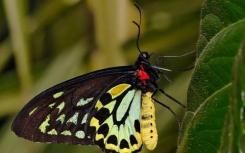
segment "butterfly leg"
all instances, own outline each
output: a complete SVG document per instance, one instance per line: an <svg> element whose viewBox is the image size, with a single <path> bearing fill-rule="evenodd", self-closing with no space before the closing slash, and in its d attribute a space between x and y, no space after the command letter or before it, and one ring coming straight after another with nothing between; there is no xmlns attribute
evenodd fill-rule
<svg viewBox="0 0 245 153"><path fill-rule="evenodd" d="M153 97L151 98L157 103L164 107L169 111L170 111L173 116L175 117L176 123L179 129L180 129L180 123L181 123L177 115L171 108L160 101Z"/></svg>
<svg viewBox="0 0 245 153"><path fill-rule="evenodd" d="M159 88L158 91L159 91L167 97L177 104L184 108L186 108L186 106L173 97L165 92L164 90Z"/></svg>
<svg viewBox="0 0 245 153"><path fill-rule="evenodd" d="M167 80L169 83L172 83L172 80L165 74L164 73L160 73L160 76L163 76L165 80ZM161 77L160 78L161 78Z"/></svg>

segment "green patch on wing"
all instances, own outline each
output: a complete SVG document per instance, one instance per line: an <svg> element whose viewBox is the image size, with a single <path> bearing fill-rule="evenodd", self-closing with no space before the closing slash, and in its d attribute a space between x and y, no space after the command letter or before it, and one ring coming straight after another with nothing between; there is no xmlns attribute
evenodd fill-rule
<svg viewBox="0 0 245 153"><path fill-rule="evenodd" d="M36 111L38 107L36 107L31 111L29 112L29 116L30 116Z"/></svg>
<svg viewBox="0 0 245 153"><path fill-rule="evenodd" d="M56 99L60 97L65 93L63 92L57 92L59 93L55 93L53 96L54 99Z"/></svg>
<svg viewBox="0 0 245 153"><path fill-rule="evenodd" d="M46 131L47 127L51 124L49 124L50 119L50 115L48 115L44 121L43 121L39 127L39 128L42 133L46 133Z"/></svg>
<svg viewBox="0 0 245 153"><path fill-rule="evenodd" d="M67 123L71 122L69 123L74 123L76 126L77 122L79 113L77 112L75 112L75 113L72 117L67 120Z"/></svg>

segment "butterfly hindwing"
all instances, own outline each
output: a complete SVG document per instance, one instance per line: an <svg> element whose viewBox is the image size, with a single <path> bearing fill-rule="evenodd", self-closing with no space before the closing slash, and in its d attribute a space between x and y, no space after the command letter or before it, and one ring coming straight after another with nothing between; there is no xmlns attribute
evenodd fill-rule
<svg viewBox="0 0 245 153"><path fill-rule="evenodd" d="M96 115L96 108L98 101L110 87L114 86L114 82L118 82L118 80L125 80L122 76L131 74L134 72L133 68L128 66L129 67L121 67L102 70L98 71L82 76L75 78L55 86L43 92L31 100L21 111L17 116L12 125L12 129L17 135L33 141L42 142L58 142L76 144L94 144L95 133L90 126L90 121L93 115Z"/></svg>
<svg viewBox="0 0 245 153"><path fill-rule="evenodd" d="M95 144L99 145L105 152L136 152L140 150L142 146L142 142L140 132L140 122L141 94L141 90L136 89L134 85L129 81L123 82L119 81L119 83L115 85L102 95L96 103L95 108L96 106L95 112L90 121L90 126L95 128L95 134L94 138Z"/></svg>

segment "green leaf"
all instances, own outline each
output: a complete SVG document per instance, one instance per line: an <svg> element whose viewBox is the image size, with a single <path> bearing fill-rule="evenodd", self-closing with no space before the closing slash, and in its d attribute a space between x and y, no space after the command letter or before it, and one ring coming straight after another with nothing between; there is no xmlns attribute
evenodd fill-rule
<svg viewBox="0 0 245 153"><path fill-rule="evenodd" d="M189 88L188 95L188 102L187 107L188 111L194 112L205 100L207 98L215 92L231 82L231 77L232 77L231 73L234 58L238 51L242 40L245 35L245 19L242 20L231 25L224 29L211 40L205 48L203 53L198 60L193 74Z"/></svg>
<svg viewBox="0 0 245 153"><path fill-rule="evenodd" d="M200 55L200 54L203 50L211 38L213 37L220 31L227 26L245 17L245 1L243 0L205 0L202 7L201 14L200 34L199 39L197 45L197 54Z"/></svg>
<svg viewBox="0 0 245 153"><path fill-rule="evenodd" d="M231 90L232 70L232 66L234 62L234 58L238 51L242 40L245 36L245 18L225 28L214 37L211 40L207 45L197 62L191 81L188 92L187 105L187 111L182 130L184 131L180 138L180 144L178 148L178 153L191 153L196 152L209 153L226 152L229 146L227 146L230 140L228 136L228 118L230 114L228 107L231 107L229 102Z"/></svg>
<svg viewBox="0 0 245 153"><path fill-rule="evenodd" d="M233 96L230 104L231 104L230 116L229 120L229 124L230 134L232 131L233 135L230 138L230 152L240 152L240 145L241 147L240 141L242 133L242 126L243 108L243 104L245 104L245 42L244 42L237 55L235 61L233 69L234 74L233 75Z"/></svg>
<svg viewBox="0 0 245 153"><path fill-rule="evenodd" d="M209 153L222 152L220 147L221 145L221 141L223 137L224 127L223 129L227 116L224 114L227 114L229 101L228 101L231 90L231 84L228 84L228 85L221 89L216 91L216 92L204 101L204 102L198 109L194 114L194 115L190 121L190 123L186 129L185 133L178 149L178 153Z"/></svg>

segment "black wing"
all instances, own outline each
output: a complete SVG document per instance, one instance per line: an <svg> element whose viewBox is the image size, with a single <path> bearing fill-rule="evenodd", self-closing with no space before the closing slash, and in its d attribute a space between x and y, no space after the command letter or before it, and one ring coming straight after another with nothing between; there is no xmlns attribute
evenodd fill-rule
<svg viewBox="0 0 245 153"><path fill-rule="evenodd" d="M15 133L17 135L26 139L37 142L52 142L59 143L82 144L94 144L94 133L90 132L87 128L93 112L93 110L97 101L109 88L113 86L114 82L117 82L126 76L134 77L135 69L133 66L127 66L123 67L118 67L101 70L80 76L64 82L44 91L35 97L28 103L24 107L16 117L12 125L12 129Z"/></svg>

